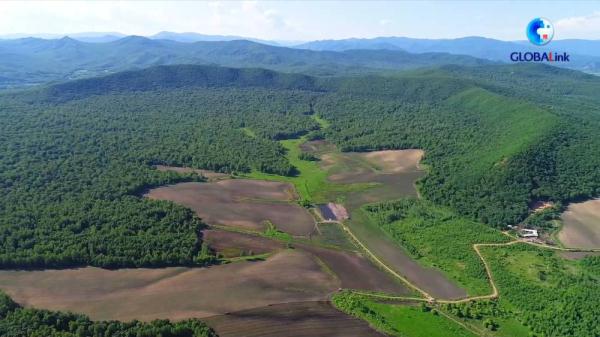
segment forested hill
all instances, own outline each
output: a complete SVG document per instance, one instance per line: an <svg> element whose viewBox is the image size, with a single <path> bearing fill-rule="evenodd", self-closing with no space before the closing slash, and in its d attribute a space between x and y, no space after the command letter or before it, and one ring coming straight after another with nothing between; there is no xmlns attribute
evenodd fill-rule
<svg viewBox="0 0 600 337"><path fill-rule="evenodd" d="M0 95L0 268L52 266L95 265L103 267L185 265L207 263L206 257L199 253L202 239L198 234L203 225L189 211L169 203L146 200L138 196L141 189L191 178L153 170L155 164L195 167L228 172L246 172L253 170L292 176L295 172L278 140L305 135L327 138L345 151L402 148L424 148L429 171L420 186L423 197L448 206L474 219L499 227L520 221L527 215L529 202L534 199L571 200L600 195L600 121L596 93L600 91L600 79L581 77L581 73L540 66L443 68L385 76L359 76L339 78L325 78L285 74L259 69L235 69L190 65L157 67ZM557 96L551 84L540 84L541 91L531 89L537 77L548 83L573 83L569 92ZM316 114L330 122L330 127L322 131L311 115Z"/></svg>
<svg viewBox="0 0 600 337"><path fill-rule="evenodd" d="M468 55L479 58L503 62L508 62L511 53L516 51L529 52L568 52L571 56L570 62L560 64L556 63L555 66L569 68L597 74L600 72L600 40L579 40L575 39L553 40L551 44L542 47L533 45L526 41L504 41L475 36L452 39L421 39L401 37L382 37L362 39L350 38L351 39L313 41L298 45L295 48L324 51L341 51L357 49L378 50L402 50L414 53L436 52L449 53L459 55Z"/></svg>
<svg viewBox="0 0 600 337"><path fill-rule="evenodd" d="M383 70L398 70L445 64L469 65L486 64L491 62L467 56L433 53L414 54L403 51L379 51L359 50L338 52L328 51L316 51L279 47L241 40L235 41L204 41L192 43L185 43L167 40L154 40L142 37L130 36L115 41L100 43L88 43L68 38L49 40L30 38L14 40L0 40L0 87L20 86L103 75L116 72L143 68L159 65L186 64L198 64L240 67L259 67L288 72L307 72L317 75L358 74L368 72L379 72Z"/></svg>
<svg viewBox="0 0 600 337"><path fill-rule="evenodd" d="M113 93L144 91L170 90L180 88L244 88L248 87L261 88L266 88L274 90L286 90L291 89L313 91L321 91L316 79L307 75L282 73L258 68L252 69L240 69L210 66L190 65L154 66L140 71L128 71L97 78L85 79L62 83L42 88L38 91L38 99L47 101L62 102L74 99L79 99L94 95L105 95Z"/></svg>

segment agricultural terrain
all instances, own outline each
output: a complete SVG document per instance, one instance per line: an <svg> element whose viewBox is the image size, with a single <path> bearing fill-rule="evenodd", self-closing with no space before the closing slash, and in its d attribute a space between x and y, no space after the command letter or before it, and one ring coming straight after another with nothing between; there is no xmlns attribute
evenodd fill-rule
<svg viewBox="0 0 600 337"><path fill-rule="evenodd" d="M562 215L561 219L564 225L558 235L559 240L567 247L582 248L596 248L600 247L600 200L591 200L586 202L571 204Z"/></svg>
<svg viewBox="0 0 600 337"><path fill-rule="evenodd" d="M64 316L76 329L52 320L37 325L36 335L69 336L113 324L115 329L153 329L158 323L178 336L235 335L247 324L254 335L278 335L290 320L306 335L350 335L350 327L362 335L423 336L588 336L597 334L598 247L572 234L574 249L519 238L511 227L533 224L541 231L559 219L535 214L529 206L540 200L566 206L561 234L594 230L593 221L569 220L569 212L600 194L598 98L600 79L580 73L538 65L473 67L449 66L393 74L328 78L258 69L239 69L211 66L173 65L0 93L0 288L10 296L3 299L1 331L23 331L22 317ZM68 316L57 311L78 312L87 316ZM557 88L546 83L570 84ZM564 254L582 254L576 260ZM106 319L133 323L108 323ZM558 321L554 312L568 319Z"/></svg>

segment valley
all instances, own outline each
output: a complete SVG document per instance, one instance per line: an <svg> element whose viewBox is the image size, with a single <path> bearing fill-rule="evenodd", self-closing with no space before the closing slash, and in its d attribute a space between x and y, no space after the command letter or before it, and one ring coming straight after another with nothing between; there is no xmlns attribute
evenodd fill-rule
<svg viewBox="0 0 600 337"><path fill-rule="evenodd" d="M568 203L597 194L594 104L587 88L574 86L573 93L583 97L576 117L565 113L574 108L569 99L552 98L553 108L539 106L533 98L517 96L505 86L506 73L515 69L498 65L493 81L475 70L468 80L447 69L385 77L322 78L257 69L236 69L188 65L153 68L66 83L0 96L0 124L6 156L0 157L3 195L0 210L4 236L0 249L0 288L18 303L7 305L15 317L44 309L79 312L99 323L115 320L153 324L155 318L170 318L176 324L208 324L220 335L237 335L244 324L253 324L256 334L277 335L290 320L309 335L349 334L348 326L367 335L418 336L430 326L432 334L450 331L456 336L524 336L560 331L577 331L578 337L593 328L596 255L567 259L561 255L587 252L522 242L505 231L511 223L542 224L555 219L534 219L528 207L534 199ZM569 327L551 319L550 311L537 312L523 294L529 290L542 294L535 301L563 301L546 293L565 285L574 308L587 308L581 320ZM565 81L572 74L560 69L553 78ZM547 75L543 66L522 69ZM573 315L572 309L556 306L565 315ZM600 85L588 78L591 87Z"/></svg>

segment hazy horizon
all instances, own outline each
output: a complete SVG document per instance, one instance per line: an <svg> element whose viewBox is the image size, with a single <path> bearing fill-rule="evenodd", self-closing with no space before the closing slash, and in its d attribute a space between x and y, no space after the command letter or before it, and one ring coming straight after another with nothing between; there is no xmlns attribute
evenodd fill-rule
<svg viewBox="0 0 600 337"><path fill-rule="evenodd" d="M233 38L238 38L259 41L289 43L302 43L319 41L338 40L366 40L382 38L401 38L425 40L454 40L468 38L480 38L489 39L507 42L526 42L526 38L510 40L506 40L474 35L449 38L419 38L396 35L382 36L364 37L330 38L311 40L272 40L259 38L251 36L220 34L208 34L201 32L194 32L186 31L182 32L168 31L162 31L147 35L127 34L116 32L89 31L87 32L78 32L62 34L42 33L29 34L25 33L18 33L3 35L0 34L0 39L6 39L35 38L53 40L68 37L76 40L80 38L115 36L121 38L135 36L147 38L152 38L157 35L162 33L181 34L196 34L206 36ZM600 38L570 38L556 39L555 37L554 41L569 40L600 41Z"/></svg>
<svg viewBox="0 0 600 337"><path fill-rule="evenodd" d="M390 2L372 1L341 2L337 1L302 2L290 1L207 1L199 2L177 1L134 1L128 2L100 1L96 2L68 1L20 2L6 1L0 3L0 36L12 36L19 34L26 36L53 35L64 36L95 32L118 32L124 35L151 36L163 31L209 35L237 36L254 39L277 41L307 41L336 39L386 37L393 36L426 39L451 39L476 36L506 41L525 41L524 27L533 17L546 17L555 24L555 40L572 39L600 40L600 2L585 1L573 2L547 2L542 7L538 1L517 2L507 1L480 2L458 1L451 2L411 1Z"/></svg>

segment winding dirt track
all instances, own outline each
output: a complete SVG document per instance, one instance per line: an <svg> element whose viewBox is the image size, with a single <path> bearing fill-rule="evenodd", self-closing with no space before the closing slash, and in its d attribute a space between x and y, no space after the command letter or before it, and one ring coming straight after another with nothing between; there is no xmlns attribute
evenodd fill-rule
<svg viewBox="0 0 600 337"><path fill-rule="evenodd" d="M491 299L498 298L499 293L490 268L489 264L481 253L480 247L497 247L513 245L520 243L532 245L541 248L551 249L559 251L578 252L600 252L600 249L582 249L557 247L543 244L520 240L505 232L501 232L515 240L504 243L481 243L473 244L473 248L481 260L484 265L489 282L492 289L492 293L488 295L475 296L454 300L437 299L417 285L411 282L385 264L356 237L347 226L340 222L338 222L343 229L362 250L376 263L385 270L406 284L412 289L423 295L424 298L420 298L400 296L392 296L354 291L355 293L367 296L385 299L420 301L434 303L442 303L446 304L453 303L463 303L471 301Z"/></svg>

